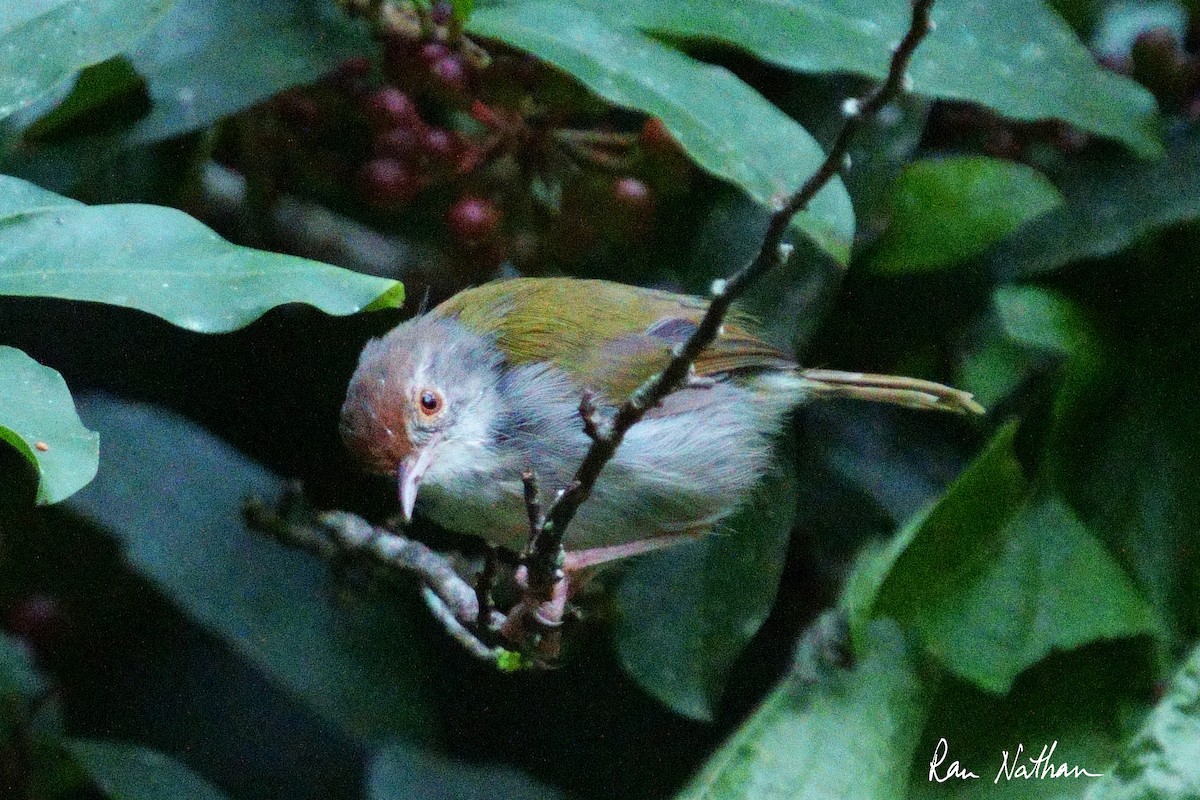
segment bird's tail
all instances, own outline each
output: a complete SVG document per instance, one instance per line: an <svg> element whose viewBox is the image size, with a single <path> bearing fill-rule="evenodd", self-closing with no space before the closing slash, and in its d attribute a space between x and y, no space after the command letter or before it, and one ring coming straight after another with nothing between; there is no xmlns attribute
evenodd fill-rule
<svg viewBox="0 0 1200 800"><path fill-rule="evenodd" d="M945 411L959 413L983 414L985 410L970 393L937 383L908 377L819 369L802 369L795 373L803 383L802 389L807 397L818 399L848 398L893 404L915 409Z"/></svg>

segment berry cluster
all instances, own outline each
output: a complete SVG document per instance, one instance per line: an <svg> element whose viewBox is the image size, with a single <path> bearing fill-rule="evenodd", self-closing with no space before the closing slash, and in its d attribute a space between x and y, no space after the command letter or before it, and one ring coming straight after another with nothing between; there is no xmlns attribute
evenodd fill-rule
<svg viewBox="0 0 1200 800"><path fill-rule="evenodd" d="M1200 43L1200 14L1192 14L1188 34L1182 38L1169 28L1161 27L1143 31L1135 39L1128 55L1102 60L1109 68L1132 77L1153 93L1164 113L1181 115L1193 121L1200 119Z"/></svg>
<svg viewBox="0 0 1200 800"><path fill-rule="evenodd" d="M474 281L508 258L529 274L567 267L605 247L633 246L652 233L663 199L680 195L692 177L689 162L662 123L615 112L567 78L528 56L496 45L485 49L462 33L447 2L404 9L393 5L349 4L350 11L368 14L382 46L378 60L354 59L317 85L291 90L272 100L262 140L275 184L364 217L374 224L448 243L454 263L461 264Z"/></svg>

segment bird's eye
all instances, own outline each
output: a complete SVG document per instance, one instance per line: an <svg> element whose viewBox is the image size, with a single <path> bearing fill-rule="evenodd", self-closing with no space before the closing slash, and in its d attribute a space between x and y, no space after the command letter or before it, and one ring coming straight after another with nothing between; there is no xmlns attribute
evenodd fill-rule
<svg viewBox="0 0 1200 800"><path fill-rule="evenodd" d="M438 415L442 410L444 403L442 395L437 391L430 389L425 389L420 394L418 400L420 409L422 414L427 417L432 417Z"/></svg>

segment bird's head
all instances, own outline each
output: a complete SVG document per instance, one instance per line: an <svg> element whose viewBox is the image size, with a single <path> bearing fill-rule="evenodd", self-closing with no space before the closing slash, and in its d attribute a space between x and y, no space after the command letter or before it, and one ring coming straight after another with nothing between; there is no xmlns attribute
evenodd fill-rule
<svg viewBox="0 0 1200 800"><path fill-rule="evenodd" d="M341 434L348 448L369 472L396 476L402 512L410 520L421 483L448 483L458 476L479 470L491 460L495 446L495 423L501 412L500 384L502 357L490 338L470 331L457 321L426 315L402 324L382 338L368 342L361 356L341 411Z"/></svg>

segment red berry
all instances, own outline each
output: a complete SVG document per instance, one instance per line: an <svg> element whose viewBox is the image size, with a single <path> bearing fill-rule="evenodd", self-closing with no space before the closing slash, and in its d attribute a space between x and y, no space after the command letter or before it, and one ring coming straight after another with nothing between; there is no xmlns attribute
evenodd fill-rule
<svg viewBox="0 0 1200 800"><path fill-rule="evenodd" d="M380 128L389 128L417 124L420 120L419 114L415 104L405 93L392 86L387 86L374 93L367 101L367 111L373 122Z"/></svg>
<svg viewBox="0 0 1200 800"><path fill-rule="evenodd" d="M1170 28L1158 27L1141 32L1134 41L1131 51L1132 77L1158 96L1160 100L1176 100L1186 82L1187 55L1181 49L1179 40Z"/></svg>
<svg viewBox="0 0 1200 800"><path fill-rule="evenodd" d="M653 206L654 202L652 190L644 182L631 176L625 176L614 179L612 187L612 192L614 200L623 207L633 212L648 213Z"/></svg>
<svg viewBox="0 0 1200 800"><path fill-rule="evenodd" d="M421 134L419 130L411 126L402 126L388 129L376 134L372 141L372 152L376 155L403 161L410 161L420 146Z"/></svg>
<svg viewBox="0 0 1200 800"><path fill-rule="evenodd" d="M427 157L440 162L449 162L454 160L459 150L457 138L452 132L441 128L430 127L423 131L420 140L421 149Z"/></svg>
<svg viewBox="0 0 1200 800"><path fill-rule="evenodd" d="M430 72L435 81L444 89L457 93L462 93L466 91L467 72L464 63L458 56L448 55L435 62L431 67Z"/></svg>
<svg viewBox="0 0 1200 800"><path fill-rule="evenodd" d="M492 107L488 105L481 100L477 98L472 101L469 113L475 119L482 124L490 128L498 128L503 124L503 120Z"/></svg>
<svg viewBox="0 0 1200 800"><path fill-rule="evenodd" d="M422 62L431 67L439 61L452 54L450 50L444 43L432 41L422 45L419 51L419 56Z"/></svg>
<svg viewBox="0 0 1200 800"><path fill-rule="evenodd" d="M641 143L647 152L662 154L667 153L673 154L679 152L679 146L660 118L650 117L644 124L641 134Z"/></svg>
<svg viewBox="0 0 1200 800"><path fill-rule="evenodd" d="M453 16L453 8L451 4L445 0L437 0L433 5L431 11L431 17L434 23L438 25L445 25L450 22Z"/></svg>
<svg viewBox="0 0 1200 800"><path fill-rule="evenodd" d="M477 197L467 196L461 198L452 205L447 214L447 222L450 229L457 238L466 242L478 242L490 236L497 228L501 220L501 212L491 201Z"/></svg>
<svg viewBox="0 0 1200 800"><path fill-rule="evenodd" d="M374 159L366 163L362 170L361 177L363 192L369 202L375 205L389 206L408 202L416 195L420 188L418 179L407 166L399 160L384 157Z"/></svg>

